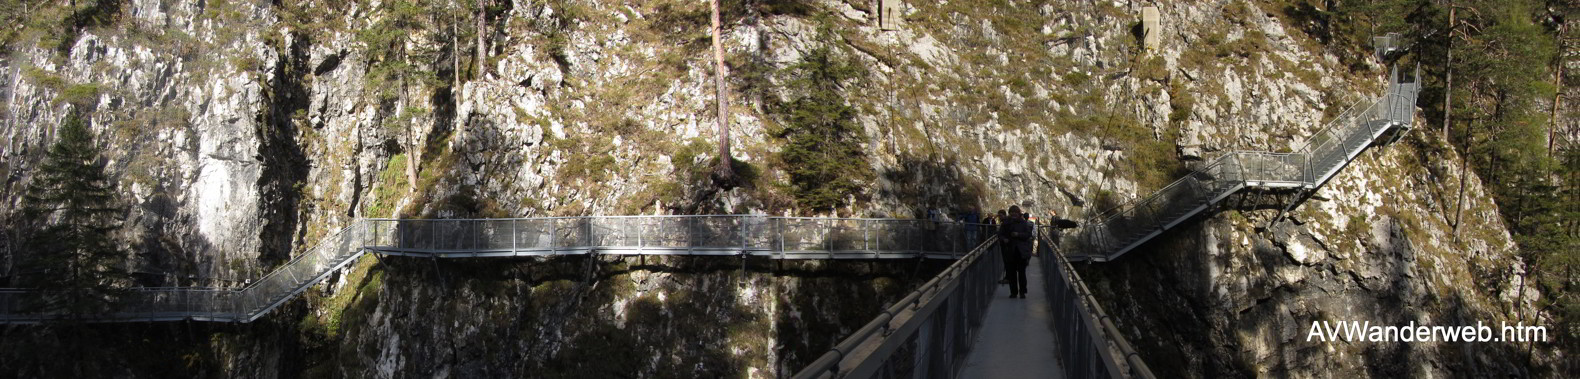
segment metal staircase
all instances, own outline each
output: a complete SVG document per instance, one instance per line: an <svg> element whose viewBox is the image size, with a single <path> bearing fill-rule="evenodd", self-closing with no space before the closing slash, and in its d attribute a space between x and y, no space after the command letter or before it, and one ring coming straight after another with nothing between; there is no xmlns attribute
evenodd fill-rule
<svg viewBox="0 0 1580 379"><path fill-rule="evenodd" d="M1328 181L1369 146L1394 141L1410 128L1414 115L1414 106L1420 87L1418 66L1409 81L1403 81L1395 67L1387 91L1379 97L1353 105L1310 137L1303 146L1290 152L1233 151L1219 156L1182 178L1144 198L1090 217L1080 231L1072 237L1076 247L1067 250L1069 260L1110 261L1120 256L1243 189L1290 189L1312 191Z"/></svg>

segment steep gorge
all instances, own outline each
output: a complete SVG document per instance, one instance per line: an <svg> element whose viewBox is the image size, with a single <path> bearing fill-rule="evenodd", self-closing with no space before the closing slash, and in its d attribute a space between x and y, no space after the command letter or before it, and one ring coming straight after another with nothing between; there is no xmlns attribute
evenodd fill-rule
<svg viewBox="0 0 1580 379"><path fill-rule="evenodd" d="M65 37L55 28L80 11L40 4L6 41L2 200L12 210L60 119L71 109L88 110L128 209L124 232L141 285L240 286L357 217L508 217L701 212L799 214L783 160L785 119L772 105L789 97L789 69L818 47L828 47L862 72L842 87L863 134L861 162L876 173L839 216L921 217L930 209L985 210L1020 204L1076 219L1149 192L1200 160L1230 149L1289 149L1349 102L1380 90L1385 66L1362 52L1332 52L1257 3L1235 0L1161 4L1163 48L1147 52L1136 37L1140 2L909 2L897 31L879 30L870 1L752 1L726 6L734 154L758 174L742 187L719 192L699 174L714 159L705 3L674 1L489 2L484 9L438 6L434 14L407 2L103 1L110 18ZM561 259L499 263L366 258L279 313L252 325L96 326L107 335L149 338L152 342L109 349L105 356L169 344L183 355L139 362L140 353L105 359L103 366L134 377L176 372L202 376L508 376L531 372L596 375L598 369L643 376L786 375L937 268L930 263L816 264L780 269L770 263L681 259L652 262ZM1369 151L1282 222L1266 226L1275 213L1248 197L1115 262L1080 267L1154 367L1202 376L1352 372L1366 374L1507 373L1561 358L1522 355L1515 346L1317 344L1302 342L1310 321L1353 318L1444 323L1528 320L1540 295L1518 280L1523 266L1495 207L1475 177L1469 179L1470 211L1456 241L1441 216L1459 158L1434 134L1416 131L1395 144ZM638 346L637 359L599 367L578 366L582 357L607 355L625 345ZM12 328L8 336L41 336L44 331ZM8 278L19 252L6 250Z"/></svg>

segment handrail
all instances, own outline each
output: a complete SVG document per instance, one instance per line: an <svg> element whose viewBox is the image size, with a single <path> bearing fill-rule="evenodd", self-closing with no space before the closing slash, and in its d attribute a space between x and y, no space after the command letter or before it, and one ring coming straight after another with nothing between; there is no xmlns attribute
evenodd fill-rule
<svg viewBox="0 0 1580 379"><path fill-rule="evenodd" d="M1088 223L1102 223L1103 220L1111 219L1119 215L1149 203L1155 201L1162 196L1169 190L1181 185L1190 177L1190 174L1154 192L1145 198L1125 203L1088 218ZM1207 172L1211 169L1223 166L1227 161L1235 159L1239 152L1231 152L1211 160L1204 168L1196 170L1191 170L1195 173Z"/></svg>
<svg viewBox="0 0 1580 379"><path fill-rule="evenodd" d="M1232 151L1214 158L1185 176L1142 198L1135 199L1087 217L1078 242L1087 245L1073 258L1113 260L1143 242L1244 188L1295 188L1310 190L1322 186L1362 151L1391 130L1409 128L1413 118L1414 101L1420 89L1418 67L1412 81L1402 82L1396 67L1386 92L1370 101L1357 102L1326 123L1302 144L1288 152Z"/></svg>
<svg viewBox="0 0 1580 379"><path fill-rule="evenodd" d="M76 316L94 321L152 321L190 319L205 321L251 322L333 274L367 251L383 255L445 258L606 254L631 255L752 255L780 259L863 259L960 258L968 240L990 235L986 225L957 222L907 219L779 217L756 215L680 215L672 216L593 216L496 219L358 219L323 237L274 270L240 288L190 287L131 287L124 309L112 315ZM31 314L22 311L20 298L36 292L26 289L0 289L0 323L28 323L60 318L55 315ZM414 233L429 239L405 238Z"/></svg>
<svg viewBox="0 0 1580 379"><path fill-rule="evenodd" d="M997 236L991 236L941 273L886 308L882 313L795 374L797 379L894 376L879 374L884 372L909 371L916 377L952 377L964 366L963 351L950 351L949 343L939 343L936 339L974 341L971 337L980 326L985 315L986 305L995 290L998 270L1001 266L1000 254L984 253L997 244ZM894 366L893 355L906 343L918 344L912 351L921 351L932 359L905 360L911 363L945 362L941 368L944 373L932 373L929 366ZM932 339L916 338L921 325L930 322L945 322L944 336L934 335ZM946 319L952 315L966 319ZM945 303L951 306L941 314ZM931 375L913 374L918 371Z"/></svg>
<svg viewBox="0 0 1580 379"><path fill-rule="evenodd" d="M334 239L341 236L345 232L360 223L354 222L328 235L313 243L315 244L304 250L310 252L315 251L320 247ZM245 290L253 288L267 280L279 275L284 271L277 268L261 277L256 280L251 281L240 290ZM311 257L311 254L301 254L280 265L279 267L288 267L299 263Z"/></svg>
<svg viewBox="0 0 1580 379"><path fill-rule="evenodd" d="M1141 360L1137 352L1112 322L1068 260L1048 233L1047 228L1038 228L1039 249L1042 253L1045 291L1054 312L1074 312L1076 320L1070 320L1070 313L1056 314L1055 322L1064 321L1066 325L1053 325L1057 339L1056 344L1062 357L1091 357L1095 351L1097 360L1085 359L1064 359L1065 377L1091 377L1106 376L1114 378L1140 378L1149 379L1155 377L1146 363ZM1101 362L1101 367L1090 365Z"/></svg>

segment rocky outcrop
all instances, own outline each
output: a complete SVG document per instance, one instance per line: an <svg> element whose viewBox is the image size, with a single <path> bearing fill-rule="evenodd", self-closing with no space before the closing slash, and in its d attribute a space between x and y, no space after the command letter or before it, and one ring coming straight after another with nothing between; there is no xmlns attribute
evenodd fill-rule
<svg viewBox="0 0 1580 379"><path fill-rule="evenodd" d="M6 200L10 209L19 209L19 192L68 108L86 112L105 149L112 175L118 180L128 212L125 232L130 243L138 247L137 271L146 285L227 285L265 272L259 260L261 242L257 231L264 222L259 184L264 172L261 115L264 111L268 73L253 70L274 65L276 58L262 41L265 22L248 25L222 25L197 16L205 12L194 4L165 5L158 1L137 1L121 5L119 27L84 31L63 55L35 41L16 41L9 46L8 72L13 83L6 107L5 147L0 152L9 165ZM239 18L268 20L268 8L234 5Z"/></svg>
<svg viewBox="0 0 1580 379"><path fill-rule="evenodd" d="M313 343L310 373L337 376L511 376L525 374L548 377L669 376L708 377L742 375L757 377L788 377L876 314L884 302L896 299L943 268L949 262L786 262L695 257L597 258L570 257L505 263L463 260L432 262L390 259L342 286L358 289L342 310L332 307L319 311L319 321L309 333L322 333L330 343Z"/></svg>
<svg viewBox="0 0 1580 379"><path fill-rule="evenodd" d="M1140 344L1154 370L1212 376L1409 375L1528 375L1532 366L1555 357L1541 353L1527 356L1525 343L1387 342L1331 342L1307 340L1314 322L1369 321L1375 325L1495 325L1534 324L1534 301L1540 295L1520 280L1523 275L1514 245L1494 213L1462 224L1461 237L1456 238L1430 190L1439 180L1407 173L1436 165L1422 162L1413 150L1424 146L1392 146L1373 150L1296 209L1286 221L1270 222L1280 209L1260 207L1250 194L1187 227L1169 232L1118 262L1080 266L1093 289L1105 295L1105 306L1120 322L1131 341ZM1476 213L1489 212L1490 204L1473 204ZM1409 137L1402 145L1419 144L1418 137Z"/></svg>

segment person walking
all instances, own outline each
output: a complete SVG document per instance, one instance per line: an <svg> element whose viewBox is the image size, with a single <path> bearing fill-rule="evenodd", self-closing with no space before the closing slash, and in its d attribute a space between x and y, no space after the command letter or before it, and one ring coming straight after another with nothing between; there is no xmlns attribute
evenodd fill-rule
<svg viewBox="0 0 1580 379"><path fill-rule="evenodd" d="M1010 298L1024 298L1028 290L1027 285L1026 269L1033 251L1032 238L1034 232L1033 227L1025 217L1018 206L1012 206L1008 211L1008 215L1001 224L999 235L1005 256L1004 265L1006 272L1006 282L1010 285L1011 293Z"/></svg>

